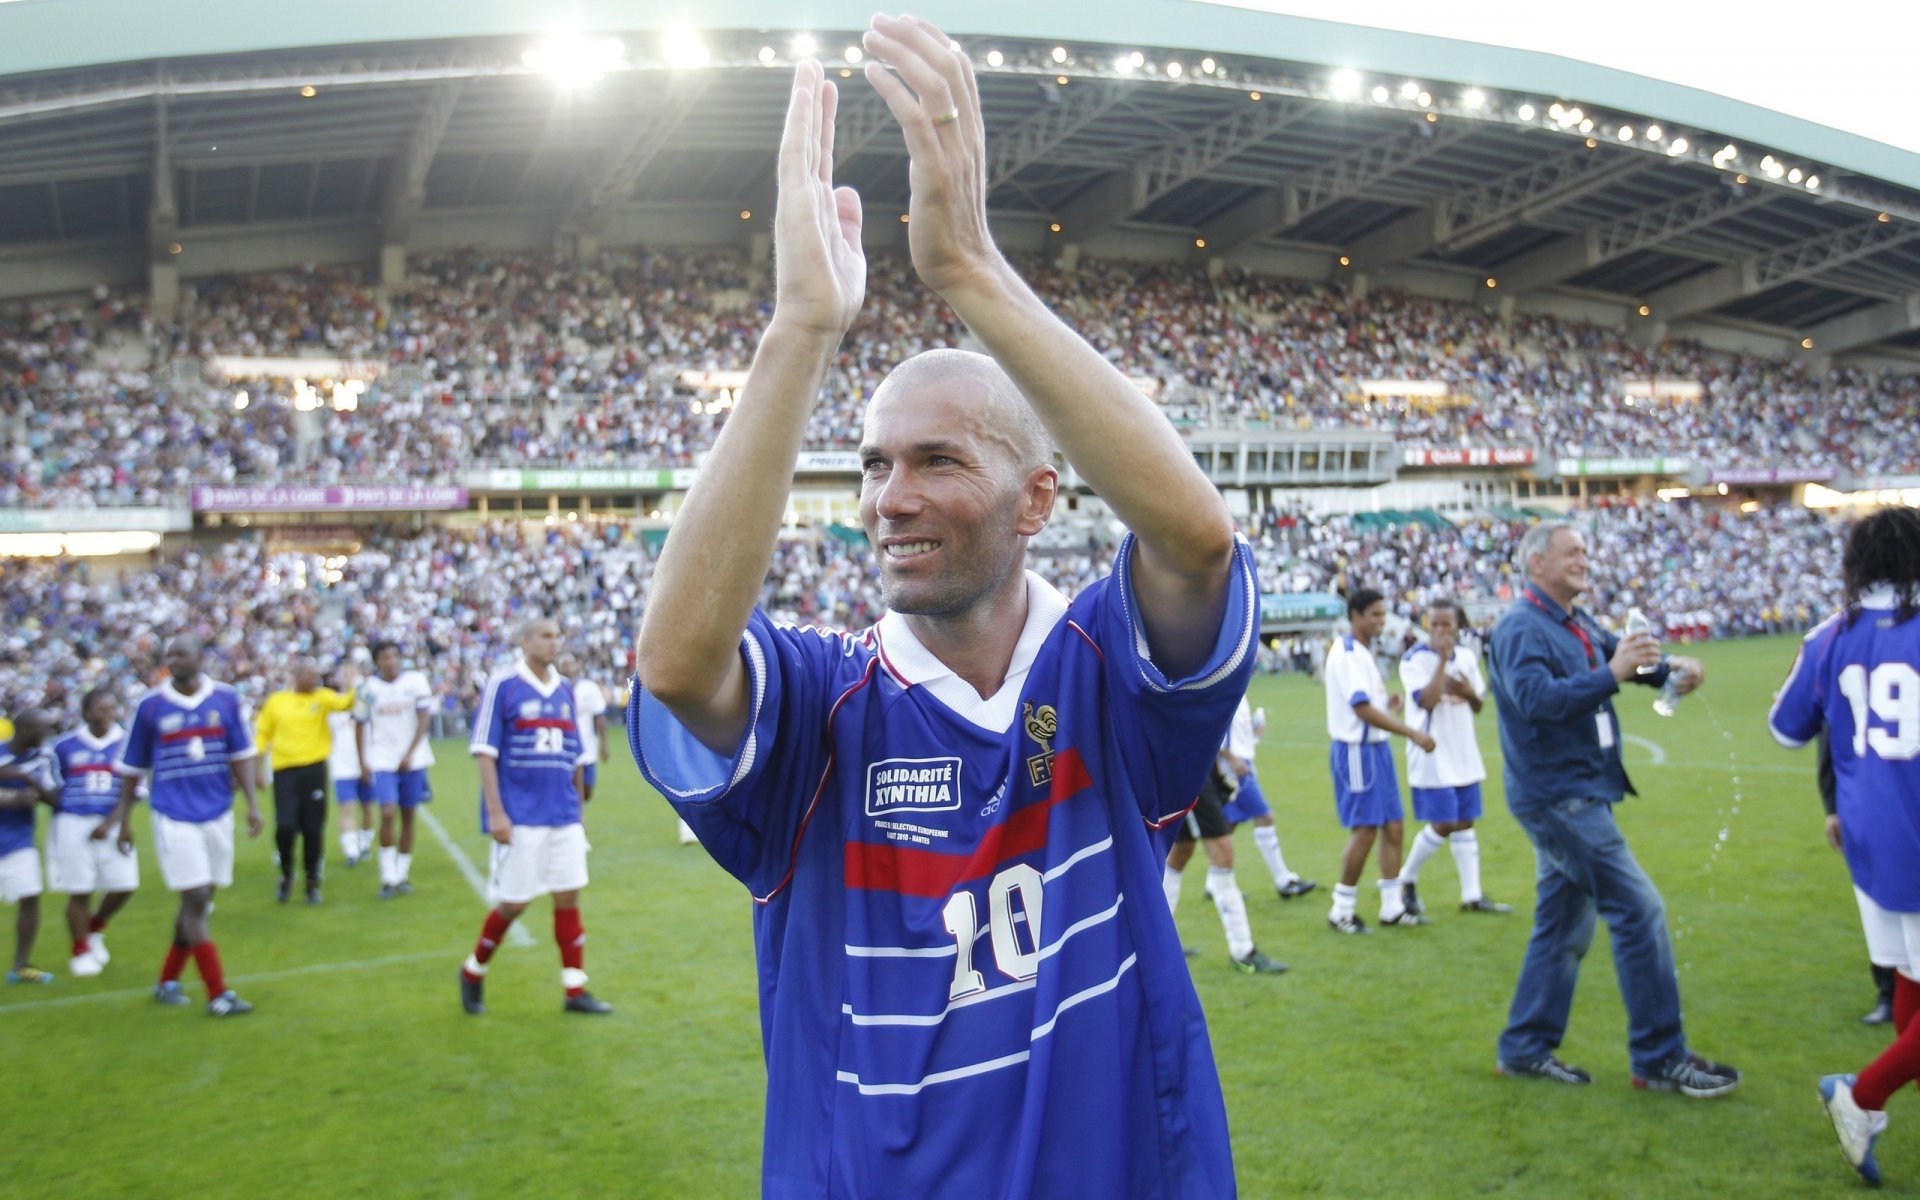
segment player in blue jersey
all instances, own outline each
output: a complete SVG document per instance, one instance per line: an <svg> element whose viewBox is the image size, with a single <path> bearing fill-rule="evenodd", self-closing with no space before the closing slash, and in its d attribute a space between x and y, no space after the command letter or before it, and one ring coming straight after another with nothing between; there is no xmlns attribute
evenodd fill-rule
<svg viewBox="0 0 1920 1200"><path fill-rule="evenodd" d="M14 718L11 738L0 749L0 902L17 905L15 954L5 980L9 983L52 983L53 975L30 964L39 928L42 881L35 836L37 806L55 802L57 782L53 760L45 745L49 726L43 714L28 709Z"/></svg>
<svg viewBox="0 0 1920 1200"><path fill-rule="evenodd" d="M247 760L254 756L250 715L234 688L205 677L199 641L177 636L163 653L170 678L138 702L116 769L122 777L119 804L92 836L100 839L118 830L117 844L124 853L133 849L130 816L144 778L152 807L151 822L154 847L166 888L181 895L174 933L154 995L164 1005L188 1004L179 980L189 957L194 961L208 990L208 1014L223 1017L245 1014L253 1008L226 986L221 961L208 924L215 890L232 884L234 848L233 788L237 785L245 797L249 837L258 837L263 825Z"/></svg>
<svg viewBox="0 0 1920 1200"><path fill-rule="evenodd" d="M1805 745L1824 729L1830 736L1840 843L1852 877L1872 962L1896 970L1893 1044L1858 1075L1831 1074L1820 1081L1820 1092L1849 1165L1871 1184L1881 1182L1873 1144L1887 1125L1886 1102L1920 1074L1920 615L1920 510L1889 507L1858 522L1849 536L1843 558L1845 609L1809 633L1768 720L1775 738L1792 748Z"/></svg>
<svg viewBox="0 0 1920 1200"><path fill-rule="evenodd" d="M831 184L836 90L814 61L798 67L778 163L776 304L737 406L675 520L641 628L628 734L644 771L753 897L767 1086L762 1192L769 1197L1230 1197L1236 1190L1222 1093L1200 1008L1159 883L1173 827L1196 800L1253 666L1258 604L1251 558L1218 494L1153 403L1037 300L997 251L986 221L982 115L970 60L941 31L918 19L877 16L865 38L869 78L902 126L911 157L910 250L917 273L956 312L988 354L933 350L898 364L870 400L860 448L863 516L889 613L857 635L778 626L756 608L810 411L865 294L858 197ZM1049 521L1058 487L1052 444L1129 527L1112 574L1069 601L1022 565L1027 544Z"/></svg>
<svg viewBox="0 0 1920 1200"><path fill-rule="evenodd" d="M579 894L588 882L588 845L583 822L583 770L591 760L579 737L581 715L571 682L554 667L560 644L559 626L549 618L534 618L523 624L518 641L523 660L491 676L475 715L470 751L475 757L481 785L481 827L494 841L488 887L489 911L474 951L460 971L462 1005L470 1015L484 1012L483 984L491 957L513 922L539 894L552 895L555 939L562 959L563 1012L600 1015L613 1009L587 991Z"/></svg>
<svg viewBox="0 0 1920 1200"><path fill-rule="evenodd" d="M123 851L113 839L92 837L115 808L119 789L113 767L124 747L125 733L118 723L119 702L109 688L94 688L81 699L82 727L62 737L53 748L61 783L57 808L48 837L48 870L51 889L68 896L66 914L73 945L69 973L81 977L98 975L110 959L103 936L110 921L128 902L139 884L138 859L131 845ZM97 912L91 905L95 891L104 893Z"/></svg>

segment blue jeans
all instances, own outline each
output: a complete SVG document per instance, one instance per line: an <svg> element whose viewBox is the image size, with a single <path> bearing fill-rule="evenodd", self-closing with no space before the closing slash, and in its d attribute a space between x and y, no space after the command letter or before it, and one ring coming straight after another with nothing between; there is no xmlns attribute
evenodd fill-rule
<svg viewBox="0 0 1920 1200"><path fill-rule="evenodd" d="M1538 873L1535 922L1505 1030L1499 1039L1499 1060L1518 1065L1541 1060L1561 1045L1572 1004L1580 963L1592 941L1596 915L1609 926L1618 981L1628 1016L1630 1060L1635 1073L1645 1077L1686 1053L1676 972L1663 902L1653 884L1631 854L1613 818L1611 802L1576 798L1513 813L1535 847Z"/></svg>

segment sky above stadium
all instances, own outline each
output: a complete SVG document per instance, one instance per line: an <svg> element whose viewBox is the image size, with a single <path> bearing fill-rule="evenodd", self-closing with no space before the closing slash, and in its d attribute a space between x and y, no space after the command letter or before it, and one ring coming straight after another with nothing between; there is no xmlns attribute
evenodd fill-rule
<svg viewBox="0 0 1920 1200"><path fill-rule="evenodd" d="M1920 122L1914 119L1913 59L1920 42L1920 5L1910 1L1809 0L1741 8L1720 0L1643 0L1594 6L1544 3L1539 0L1369 0L1362 6L1347 0L1202 0L1209 3L1549 53L1705 90L1920 153Z"/></svg>

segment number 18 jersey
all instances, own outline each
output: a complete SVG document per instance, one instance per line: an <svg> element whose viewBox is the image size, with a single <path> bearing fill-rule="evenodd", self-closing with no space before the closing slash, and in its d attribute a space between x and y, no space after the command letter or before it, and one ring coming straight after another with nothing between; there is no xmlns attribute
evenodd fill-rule
<svg viewBox="0 0 1920 1200"><path fill-rule="evenodd" d="M1111 576L1069 603L1037 576L1028 575L1028 619L1002 690L984 700L921 645L897 614L857 636L778 626L756 611L741 644L751 686L750 728L731 758L710 753L638 686L629 707L629 735L642 769L753 897L768 1089L762 1184L765 1196L1034 1197L1227 1197L1235 1190L1223 1101L1204 1022L1160 883L1174 824L1193 804L1252 670L1258 604L1249 551L1238 547L1227 613L1208 662L1187 679L1169 680L1152 663L1130 588L1134 542L1126 541Z"/></svg>

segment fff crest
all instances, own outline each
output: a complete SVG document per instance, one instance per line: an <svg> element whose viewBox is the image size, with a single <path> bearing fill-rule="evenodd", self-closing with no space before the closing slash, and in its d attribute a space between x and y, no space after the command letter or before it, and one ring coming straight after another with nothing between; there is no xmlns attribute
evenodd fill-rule
<svg viewBox="0 0 1920 1200"><path fill-rule="evenodd" d="M1050 784L1054 752L1050 743L1057 732L1058 720L1055 707L1044 704L1037 706L1030 702L1022 702L1023 725L1027 736L1039 745L1040 753L1027 758L1026 763L1032 785L1037 788Z"/></svg>

